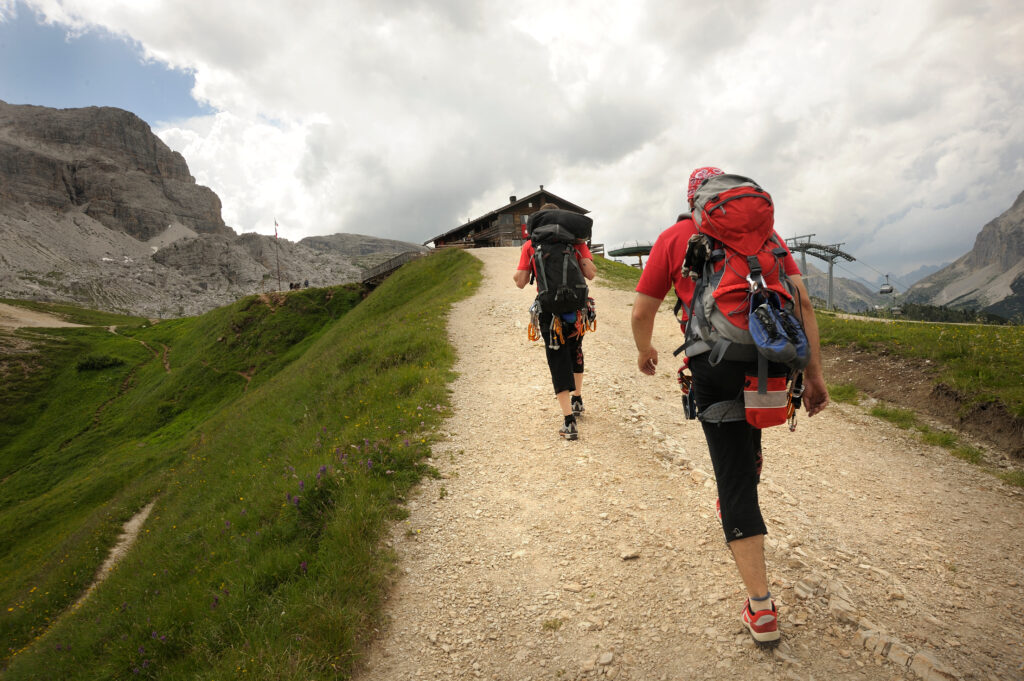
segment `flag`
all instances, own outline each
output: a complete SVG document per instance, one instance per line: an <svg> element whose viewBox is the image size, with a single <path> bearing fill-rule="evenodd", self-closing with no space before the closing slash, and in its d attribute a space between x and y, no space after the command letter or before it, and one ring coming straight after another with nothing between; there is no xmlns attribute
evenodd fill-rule
<svg viewBox="0 0 1024 681"><path fill-rule="evenodd" d="M275 239L279 238L278 237L278 223L276 219L276 217L274 221L275 227Z"/></svg>

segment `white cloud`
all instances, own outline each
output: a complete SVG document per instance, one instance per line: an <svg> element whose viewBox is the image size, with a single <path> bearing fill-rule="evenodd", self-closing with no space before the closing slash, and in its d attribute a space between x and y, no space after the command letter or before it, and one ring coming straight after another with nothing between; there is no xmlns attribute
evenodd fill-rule
<svg viewBox="0 0 1024 681"><path fill-rule="evenodd" d="M593 211L597 239L613 245L633 239L653 239L684 207L684 186L691 168L711 164L755 177L777 198L779 231L786 235L815 233L825 243L841 243L870 265L898 273L963 254L982 225L1008 207L1024 186L1024 10L1013 0L965 3L944 0L839 2L699 3L468 0L337 3L321 0L287 3L181 0L35 0L50 19L81 29L95 24L139 42L149 57L196 73L195 96L220 114L169 125L157 131L169 145L183 153L194 175L222 197L225 221L240 231L270 231L276 214L288 239L347 230L419 242L503 204L510 193L525 195L541 185Z"/></svg>

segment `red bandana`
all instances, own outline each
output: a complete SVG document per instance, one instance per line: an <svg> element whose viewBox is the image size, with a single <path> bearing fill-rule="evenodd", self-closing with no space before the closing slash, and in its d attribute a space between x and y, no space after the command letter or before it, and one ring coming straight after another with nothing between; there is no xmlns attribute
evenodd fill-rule
<svg viewBox="0 0 1024 681"><path fill-rule="evenodd" d="M721 169L714 167L704 167L694 170L689 179L687 194L687 199L692 200L696 190L705 179L724 174Z"/></svg>

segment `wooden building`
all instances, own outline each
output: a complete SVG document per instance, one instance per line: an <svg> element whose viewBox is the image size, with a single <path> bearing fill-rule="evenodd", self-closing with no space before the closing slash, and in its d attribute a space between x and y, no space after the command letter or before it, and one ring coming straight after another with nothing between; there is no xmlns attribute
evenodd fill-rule
<svg viewBox="0 0 1024 681"><path fill-rule="evenodd" d="M455 247L470 248L477 247L520 246L526 238L525 228L529 215L537 211L545 203L555 204L559 208L585 214L589 211L550 192L541 185L539 190L525 197L510 196L508 204L440 235L428 240L423 244L434 248Z"/></svg>

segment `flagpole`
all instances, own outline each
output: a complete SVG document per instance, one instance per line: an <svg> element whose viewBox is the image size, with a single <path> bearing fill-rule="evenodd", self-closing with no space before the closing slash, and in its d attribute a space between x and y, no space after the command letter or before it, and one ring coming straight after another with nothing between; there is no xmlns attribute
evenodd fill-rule
<svg viewBox="0 0 1024 681"><path fill-rule="evenodd" d="M276 217L274 221L275 227L275 250L277 265L278 291L280 292L282 288L280 265L279 253L278 238L278 225Z"/></svg>

